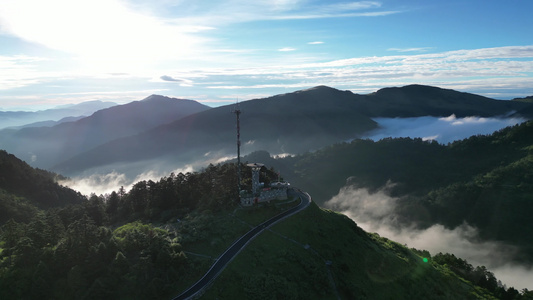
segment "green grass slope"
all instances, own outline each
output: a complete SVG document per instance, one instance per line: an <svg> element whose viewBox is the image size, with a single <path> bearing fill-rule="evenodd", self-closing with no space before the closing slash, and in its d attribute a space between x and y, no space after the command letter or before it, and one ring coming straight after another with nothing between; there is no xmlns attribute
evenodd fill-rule
<svg viewBox="0 0 533 300"><path fill-rule="evenodd" d="M430 262L425 262L421 256L401 245L374 234L367 233L360 228L350 219L344 215L321 209L314 202L310 207L298 214L279 223L252 241L236 258L205 293L201 299L447 299L494 299L490 293L473 285L457 276L445 267Z"/></svg>

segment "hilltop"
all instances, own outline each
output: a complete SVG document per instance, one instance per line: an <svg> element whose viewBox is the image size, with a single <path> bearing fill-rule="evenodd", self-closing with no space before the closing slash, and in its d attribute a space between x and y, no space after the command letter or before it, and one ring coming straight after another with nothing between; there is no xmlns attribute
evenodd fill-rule
<svg viewBox="0 0 533 300"><path fill-rule="evenodd" d="M494 299L490 292L462 279L445 267L432 261L428 253L412 250L378 235L365 232L347 217L329 210L321 209L313 203L308 209L276 225L270 230L257 238L233 261L201 299L256 299L271 298L310 299L466 299Z"/></svg>
<svg viewBox="0 0 533 300"><path fill-rule="evenodd" d="M454 114L459 117L476 116L488 117L491 116L502 116L512 111L521 109L529 105L512 101L498 100L470 93L461 92L453 90L415 84L402 87L383 88L367 96L368 110L366 114L376 117L406 117L429 116L440 116L445 117Z"/></svg>

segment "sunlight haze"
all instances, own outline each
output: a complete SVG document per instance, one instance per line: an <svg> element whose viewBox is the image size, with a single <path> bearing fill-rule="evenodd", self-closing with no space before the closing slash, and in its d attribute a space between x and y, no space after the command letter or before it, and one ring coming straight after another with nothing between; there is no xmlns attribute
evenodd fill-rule
<svg viewBox="0 0 533 300"><path fill-rule="evenodd" d="M122 103L142 99L152 94L192 99L211 106L217 106L233 103L236 99L247 100L323 85L364 94L389 86L400 86L414 83L431 85L479 94L498 99L509 99L533 94L533 48L530 29L533 23L529 15L533 4L527 1L453 1L439 2L417 1L240 1L121 1L9 0L0 2L0 91L0 109L5 110L33 110L92 100L107 100Z"/></svg>

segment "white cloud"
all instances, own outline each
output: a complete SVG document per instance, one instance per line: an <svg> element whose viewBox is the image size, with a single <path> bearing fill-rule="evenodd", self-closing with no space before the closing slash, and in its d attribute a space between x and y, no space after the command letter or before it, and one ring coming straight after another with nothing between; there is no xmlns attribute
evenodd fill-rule
<svg viewBox="0 0 533 300"><path fill-rule="evenodd" d="M201 40L187 33L204 29L207 27L194 27L194 31L190 26L182 27L142 12L135 11L120 0L96 0L92 1L60 0L41 1L37 0L0 1L0 23L4 32L18 37L22 39L75 55L81 58L85 68L89 67L109 70L134 68L129 64L144 65L156 59L167 58L176 58L188 52Z"/></svg>
<svg viewBox="0 0 533 300"><path fill-rule="evenodd" d="M348 89L358 93L365 92L372 92L380 88L388 86L400 86L414 83L432 85L487 95L498 98L499 94L503 97L510 93L527 93L522 96L533 93L533 78L527 74L533 73L533 46L518 46L481 49L452 51L422 54L411 54L371 57L362 57L315 63L270 64L262 67L227 69L212 72L206 69L204 81L209 88L228 89L264 89L278 87L292 88L297 87L309 87L321 84L343 89ZM258 79L250 84L227 85L227 82L243 82L238 78L242 76L253 76ZM226 79L218 84L208 83L213 76L222 76Z"/></svg>
<svg viewBox="0 0 533 300"><path fill-rule="evenodd" d="M179 83L180 86L193 86L193 81L188 79L183 78L179 78L166 75L163 75L159 77L159 79L165 82L170 82Z"/></svg>
<svg viewBox="0 0 533 300"><path fill-rule="evenodd" d="M49 73L45 74L38 72L38 63L49 60L41 57L36 57L21 55L16 55L14 56L0 56L0 74L0 90L18 88L37 83L42 82L43 77L52 76L57 76L57 73Z"/></svg>
<svg viewBox="0 0 533 300"><path fill-rule="evenodd" d="M497 130L526 121L519 118L487 118L472 116L470 117L458 118L453 114L447 117L430 117L430 116L410 118L375 118L374 120L379 124L380 128L369 133L363 137L377 140L388 137L409 137L414 138L418 137L427 140L435 140L440 143L445 144L457 140L464 139L477 134L490 134Z"/></svg>
<svg viewBox="0 0 533 300"><path fill-rule="evenodd" d="M185 5L186 2L179 3L178 7L182 8L183 12L179 18L189 24L208 24L208 26L222 26L226 24L230 24L254 21L275 20L292 20L351 17L371 17L382 16L399 13L401 11L381 10L381 2L371 1L360 1L322 4L314 5L307 0L267 1L263 0L257 1L233 0L217 3L210 3L206 5L201 4L193 6Z"/></svg>
<svg viewBox="0 0 533 300"><path fill-rule="evenodd" d="M98 195L103 194L103 195L111 193L113 191L118 191L120 187L124 187L127 192L136 183L143 180L150 180L157 181L161 178L169 175L171 173L160 170L149 170L137 175L133 178L129 177L124 173L114 171L102 174L97 173L86 176L80 176L59 182L59 184L69 187L85 195L90 195L92 192ZM176 174L181 173L193 172L193 168L190 166L184 166L183 168L179 168L172 171Z"/></svg>
<svg viewBox="0 0 533 300"><path fill-rule="evenodd" d="M355 2L348 2L336 3L325 5L320 9L324 11L337 12L343 12L348 11L368 9L377 8L381 7L383 5L379 2L375 1L359 1Z"/></svg>
<svg viewBox="0 0 533 300"><path fill-rule="evenodd" d="M287 52L294 51L297 49L289 47L286 47L278 49L278 51L283 52Z"/></svg>
<svg viewBox="0 0 533 300"><path fill-rule="evenodd" d="M391 48L387 49L388 51L405 52L422 52L427 51L432 48L430 47L420 47L416 48Z"/></svg>
<svg viewBox="0 0 533 300"><path fill-rule="evenodd" d="M101 194L111 193L113 191L117 191L122 185L126 188L132 183L127 179L125 174L118 173L114 171L107 174L94 174L87 177L77 177L63 181L60 181L59 184L69 187L85 195L88 195L92 193Z"/></svg>

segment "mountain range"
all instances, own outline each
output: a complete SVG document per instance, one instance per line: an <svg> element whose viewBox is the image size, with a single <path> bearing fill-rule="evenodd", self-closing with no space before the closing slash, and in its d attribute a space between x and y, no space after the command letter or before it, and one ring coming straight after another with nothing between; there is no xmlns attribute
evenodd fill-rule
<svg viewBox="0 0 533 300"><path fill-rule="evenodd" d="M66 105L50 109L37 111L0 111L0 129L10 127L17 127L39 122L47 122L47 124L54 124L54 122L64 118L73 117L87 116L99 110L118 105L113 102L106 102L95 100L97 101L89 101L73 105ZM36 124L34 125L38 126L41 124Z"/></svg>
<svg viewBox="0 0 533 300"><path fill-rule="evenodd" d="M137 101L122 105L117 105L97 111L91 115L72 122L66 122L50 127L29 127L18 130L14 129L5 129L0 132L0 142L3 148L37 167L44 168L49 168L58 162L102 144L122 137L132 135L175 120L187 115L193 114L210 108L195 101L170 98L156 95L152 95L141 101Z"/></svg>
<svg viewBox="0 0 533 300"><path fill-rule="evenodd" d="M378 117L399 118L426 116L446 117L454 113L457 117L474 116L488 117L509 115L532 118L533 104L520 98L513 101L497 100L473 94L423 85L410 86L385 88L371 94L363 95L322 86L266 98L249 100L233 105L211 108L194 101L152 95L143 100L102 109L88 116L70 121L63 120L53 126L48 126L4 129L0 131L0 146L36 167L53 170L69 176L98 170L106 172L116 169L133 174L139 174L157 165L164 165L169 171L180 166L191 164L199 159L206 161L216 161L221 158L236 155L236 121L232 112L240 109L240 129L243 153L250 153L257 150L265 150L272 154L303 153L316 150L329 145L363 136L379 126L373 119Z"/></svg>
<svg viewBox="0 0 533 300"><path fill-rule="evenodd" d="M112 165L116 167L118 163L146 162L150 166L158 159L177 165L189 164L199 159L206 160L235 155L236 149L236 120L230 113L238 108L242 113L240 117L240 131L243 153L250 153L257 150L265 150L273 154L289 153L294 154L316 150L331 144L353 139L361 136L379 126L372 118L377 117L406 117L431 116L447 117L452 114L459 116L502 116L530 108L532 103L496 100L477 95L434 87L417 85L412 85L399 88L386 88L368 95L361 95L324 86L258 99L241 102L236 106L232 105L213 108L152 129L133 136L126 137L103 144L57 164L52 169L67 174L75 174L92 168Z"/></svg>

